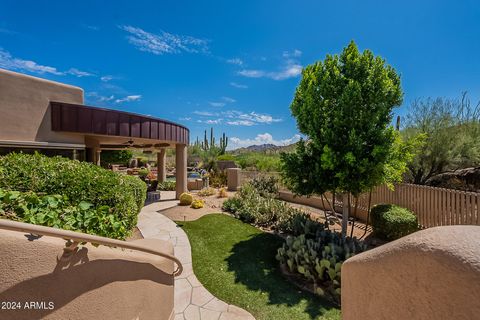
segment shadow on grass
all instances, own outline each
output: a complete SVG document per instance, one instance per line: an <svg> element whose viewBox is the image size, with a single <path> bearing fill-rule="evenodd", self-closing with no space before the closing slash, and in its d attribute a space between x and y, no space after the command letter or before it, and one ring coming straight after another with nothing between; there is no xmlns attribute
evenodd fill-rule
<svg viewBox="0 0 480 320"><path fill-rule="evenodd" d="M301 291L301 290L282 276L278 262L275 258L277 250L282 244L283 240L275 235L264 233L252 235L250 239L236 243L233 247L230 256L226 259L229 271L234 272L235 276L235 281L248 287L248 289L267 293L269 299L268 303L272 305L284 305L293 307L305 300L307 304L305 312L309 314L310 318L314 319L331 309L336 308L333 304L310 293Z"/></svg>

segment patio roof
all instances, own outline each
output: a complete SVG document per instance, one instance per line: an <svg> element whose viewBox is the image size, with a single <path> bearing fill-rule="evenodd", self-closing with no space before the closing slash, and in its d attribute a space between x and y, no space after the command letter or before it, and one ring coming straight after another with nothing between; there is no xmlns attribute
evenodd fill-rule
<svg viewBox="0 0 480 320"><path fill-rule="evenodd" d="M150 147L162 147L174 144L183 144L188 145L189 141L189 131L186 127L167 120L126 112L77 104L50 101L51 109L52 130L55 131L78 133L88 136L95 137L105 148L126 147L140 147L145 146Z"/></svg>

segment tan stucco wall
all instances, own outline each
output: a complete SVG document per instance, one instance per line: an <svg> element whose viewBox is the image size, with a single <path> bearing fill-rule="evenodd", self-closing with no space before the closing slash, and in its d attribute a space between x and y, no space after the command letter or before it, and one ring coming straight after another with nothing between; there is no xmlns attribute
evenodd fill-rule
<svg viewBox="0 0 480 320"><path fill-rule="evenodd" d="M385 319L394 320L417 319L427 320L452 319L479 319L480 315L480 226L447 226L427 229L350 258L342 265L342 316L344 320L366 320Z"/></svg>
<svg viewBox="0 0 480 320"><path fill-rule="evenodd" d="M83 90L80 88L1 69L0 70L0 140L7 140L33 142L33 141L84 144L84 136L78 135L55 132L51 131L51 119L49 101L58 101L72 103L83 104Z"/></svg>
<svg viewBox="0 0 480 320"><path fill-rule="evenodd" d="M87 245L81 249L67 262L57 262L57 256L61 255L65 242L61 239L44 236L37 240L29 241L24 233L11 231L0 230L0 302L20 302L23 310L0 310L0 319L106 319L168 319L173 316L173 263L169 260L149 254L128 250L115 249L103 246L95 247ZM144 245L152 246L170 254L174 252L170 243L159 240L142 240ZM55 305L53 310L27 310L23 307L25 302L51 302Z"/></svg>
<svg viewBox="0 0 480 320"><path fill-rule="evenodd" d="M240 186L240 180L241 169L237 168L228 168L227 171L227 186L229 191L237 191Z"/></svg>

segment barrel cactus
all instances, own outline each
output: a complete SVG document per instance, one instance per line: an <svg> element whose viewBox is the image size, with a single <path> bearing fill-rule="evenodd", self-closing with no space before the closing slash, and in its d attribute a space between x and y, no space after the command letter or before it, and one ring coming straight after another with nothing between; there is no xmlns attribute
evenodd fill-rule
<svg viewBox="0 0 480 320"><path fill-rule="evenodd" d="M203 208L204 206L204 201L200 199L197 199L192 202L191 207L195 209Z"/></svg>
<svg viewBox="0 0 480 320"><path fill-rule="evenodd" d="M189 193L182 193L180 196L180 205L184 205L187 206L192 204L193 200L193 196Z"/></svg>

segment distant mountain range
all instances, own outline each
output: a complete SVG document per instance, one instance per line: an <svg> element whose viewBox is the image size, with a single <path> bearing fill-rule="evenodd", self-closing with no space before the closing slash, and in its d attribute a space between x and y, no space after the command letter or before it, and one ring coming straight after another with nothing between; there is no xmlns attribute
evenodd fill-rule
<svg viewBox="0 0 480 320"><path fill-rule="evenodd" d="M239 154L249 152L273 153L286 152L293 150L295 144L291 144L286 146L279 146L272 144L263 144L259 145L253 145L246 147L238 148L231 151L231 152L235 154Z"/></svg>

